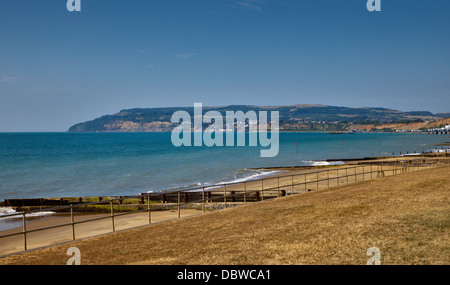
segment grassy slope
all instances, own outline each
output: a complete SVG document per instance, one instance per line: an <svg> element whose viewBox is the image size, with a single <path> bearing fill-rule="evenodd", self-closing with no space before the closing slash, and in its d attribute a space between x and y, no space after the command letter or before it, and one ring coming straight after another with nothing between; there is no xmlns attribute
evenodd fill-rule
<svg viewBox="0 0 450 285"><path fill-rule="evenodd" d="M68 258L66 251L71 245L81 249L82 264L361 264L365 264L369 258L366 254L368 247L378 247L381 252L381 264L450 264L450 258L450 170L448 166L389 177L374 181L364 182L336 188L287 197L151 226L21 254L0 259L0 264L65 264Z"/></svg>

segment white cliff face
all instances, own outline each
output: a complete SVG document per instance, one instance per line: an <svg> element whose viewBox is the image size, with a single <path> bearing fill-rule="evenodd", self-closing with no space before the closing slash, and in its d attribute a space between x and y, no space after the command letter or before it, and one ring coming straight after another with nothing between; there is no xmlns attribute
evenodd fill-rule
<svg viewBox="0 0 450 285"><path fill-rule="evenodd" d="M104 124L105 131L115 132L164 132L172 130L172 124L168 122L164 122L158 121L147 123L139 123L128 121L122 121L118 120L120 121L115 121L109 124Z"/></svg>

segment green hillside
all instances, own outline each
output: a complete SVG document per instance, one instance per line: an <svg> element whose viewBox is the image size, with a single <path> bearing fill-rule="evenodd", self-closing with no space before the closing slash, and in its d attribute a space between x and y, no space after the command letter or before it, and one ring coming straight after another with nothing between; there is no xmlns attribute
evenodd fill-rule
<svg viewBox="0 0 450 285"><path fill-rule="evenodd" d="M280 130L290 131L289 130L335 131L346 130L352 124L373 124L417 122L438 120L441 116L426 111L404 112L396 110L376 107L354 108L333 106L317 105L264 106L238 105L229 105L231 106L213 107L203 107L203 114L208 111L213 110L218 111L224 116L227 111L244 111L242 112L254 111L258 113L260 111L279 111L280 118ZM87 122L77 124L69 128L69 132L119 132L142 131L170 131L176 126L169 123L174 112L182 110L188 112L192 116L194 111L193 107L171 107L169 108L139 108L123 110L118 113L111 115L106 115Z"/></svg>

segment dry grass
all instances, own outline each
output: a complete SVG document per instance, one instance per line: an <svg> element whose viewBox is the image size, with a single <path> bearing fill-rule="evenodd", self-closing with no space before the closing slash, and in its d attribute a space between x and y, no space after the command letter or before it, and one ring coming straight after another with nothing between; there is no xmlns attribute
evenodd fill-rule
<svg viewBox="0 0 450 285"><path fill-rule="evenodd" d="M450 167L446 166L377 179L329 189L276 199L146 227L11 256L0 259L0 264L65 264L68 258L66 252L69 247L76 246L81 250L82 264L289 264L365 264L369 257L365 255L368 247L378 247L381 252L381 264L450 264L450 205L449 201L450 191Z"/></svg>

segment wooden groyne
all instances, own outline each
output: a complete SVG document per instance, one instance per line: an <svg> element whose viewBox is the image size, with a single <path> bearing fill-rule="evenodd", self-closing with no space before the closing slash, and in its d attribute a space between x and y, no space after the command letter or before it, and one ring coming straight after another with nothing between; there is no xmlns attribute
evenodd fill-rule
<svg viewBox="0 0 450 285"><path fill-rule="evenodd" d="M50 198L28 199L5 199L4 202L0 202L0 206L5 207L11 207L18 211L26 211L42 209L49 207L68 206L81 206L76 208L78 212L107 212L110 210L92 206L81 207L86 203L96 203L100 204L104 201L115 200L114 204L122 211L131 211L143 208L149 201L154 204L175 204L179 202L187 204L193 202L201 202L204 196L206 203L212 203L217 201L233 203L256 202L261 200L262 194L258 191L254 191L244 197L240 191L228 191L225 197L223 191L217 190L208 190L203 193L202 191L192 192L183 192L179 195L176 193L144 193L136 196L98 197L82 197ZM266 195L265 198L268 199L278 197L274 195ZM285 196L287 191L280 190L280 196ZM68 208L63 208L58 212L67 212Z"/></svg>

